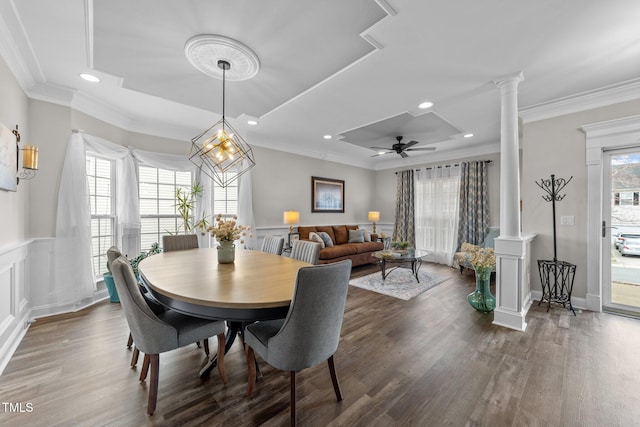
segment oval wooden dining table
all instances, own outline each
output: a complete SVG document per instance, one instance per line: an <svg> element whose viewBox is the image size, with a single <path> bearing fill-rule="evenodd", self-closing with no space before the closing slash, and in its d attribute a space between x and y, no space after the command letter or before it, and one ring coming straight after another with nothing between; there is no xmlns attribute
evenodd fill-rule
<svg viewBox="0 0 640 427"><path fill-rule="evenodd" d="M238 333L242 334L245 325L261 320L282 318L286 316L291 300L298 270L311 264L290 258L253 250L236 250L234 263L226 264L218 264L216 248L200 248L177 251L165 252L145 258L138 266L141 279L153 298L162 304L180 313L198 317L216 320L226 320L228 327L225 352L229 350ZM200 371L201 376L207 376L216 363L214 357L208 365Z"/></svg>

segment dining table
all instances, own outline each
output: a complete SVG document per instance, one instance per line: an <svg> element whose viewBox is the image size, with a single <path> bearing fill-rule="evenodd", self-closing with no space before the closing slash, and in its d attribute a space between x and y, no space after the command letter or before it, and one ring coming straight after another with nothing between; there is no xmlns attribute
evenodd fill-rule
<svg viewBox="0 0 640 427"><path fill-rule="evenodd" d="M292 258L249 249L236 249L234 263L218 263L216 248L197 248L177 251L164 252L149 257L140 262L138 267L140 280L152 298L163 305L177 312L192 316L214 320L225 320L228 326L226 336L225 353L229 351L239 333L242 337L245 326L257 321L282 318L286 317L292 297L298 270L311 264ZM206 377L216 365L215 355L200 372L201 377Z"/></svg>

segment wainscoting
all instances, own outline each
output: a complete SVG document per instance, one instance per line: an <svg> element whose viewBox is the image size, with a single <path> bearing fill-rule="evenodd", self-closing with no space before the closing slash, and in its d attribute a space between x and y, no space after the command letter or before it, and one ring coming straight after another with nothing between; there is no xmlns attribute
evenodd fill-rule
<svg viewBox="0 0 640 427"><path fill-rule="evenodd" d="M13 246L2 248L0 252L0 344L0 373L2 372L27 331L31 308L29 302L28 282L27 277L28 271L27 264L30 242L26 241Z"/></svg>

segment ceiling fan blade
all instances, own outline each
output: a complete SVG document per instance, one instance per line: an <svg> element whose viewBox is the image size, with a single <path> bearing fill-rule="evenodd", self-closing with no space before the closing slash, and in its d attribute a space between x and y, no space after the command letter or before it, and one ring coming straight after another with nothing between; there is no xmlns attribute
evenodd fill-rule
<svg viewBox="0 0 640 427"><path fill-rule="evenodd" d="M406 149L406 151L432 151L436 150L436 147L416 147L418 148L414 148Z"/></svg>
<svg viewBox="0 0 640 427"><path fill-rule="evenodd" d="M401 148L406 149L410 147L419 143L418 141L413 140L405 144L405 145Z"/></svg>
<svg viewBox="0 0 640 427"><path fill-rule="evenodd" d="M402 152L399 153L402 158L406 158L409 157L406 153L402 151Z"/></svg>
<svg viewBox="0 0 640 427"><path fill-rule="evenodd" d="M370 147L368 148L382 150L392 151L392 149L383 147Z"/></svg>

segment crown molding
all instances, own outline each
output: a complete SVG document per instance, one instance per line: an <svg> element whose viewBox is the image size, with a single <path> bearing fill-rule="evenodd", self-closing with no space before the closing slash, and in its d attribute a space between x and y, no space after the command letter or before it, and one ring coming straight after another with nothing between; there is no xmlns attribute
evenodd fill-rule
<svg viewBox="0 0 640 427"><path fill-rule="evenodd" d="M640 99L640 78L607 86L597 89L585 92L522 108L519 111L519 115L522 119L523 123L528 123L606 106L633 100Z"/></svg>
<svg viewBox="0 0 640 427"><path fill-rule="evenodd" d="M35 58L31 45L25 35L24 28L16 12L13 2L2 2L0 5L0 55L3 59L25 93L39 81L44 81L44 76L40 67ZM14 37L16 32L24 37L20 45ZM25 52L30 52L31 65L24 59ZM9 18L8 22L5 18Z"/></svg>

